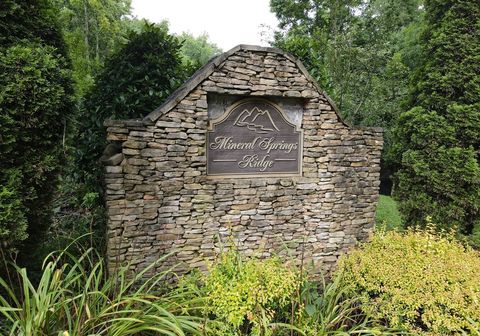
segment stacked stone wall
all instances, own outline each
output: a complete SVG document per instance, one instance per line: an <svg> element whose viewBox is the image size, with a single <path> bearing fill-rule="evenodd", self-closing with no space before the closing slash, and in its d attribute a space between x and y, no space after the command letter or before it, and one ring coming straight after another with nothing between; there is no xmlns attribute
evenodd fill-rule
<svg viewBox="0 0 480 336"><path fill-rule="evenodd" d="M378 198L380 153L382 148L382 130L374 128L350 128L341 121L331 101L318 88L299 63L289 56L269 48L240 48L217 63L198 84L180 97L173 107L154 118L147 118L142 121L107 121L108 140L121 143L122 151L107 161L105 182L107 193L108 223L108 250L109 264L111 271L120 263L129 263L134 271L142 269L162 255L174 251L174 255L162 267L181 262L180 271L186 271L193 267L205 267L205 260L212 259L222 243L231 235L243 253L267 256L278 253L288 246L290 255L296 259L314 265L312 272L318 274L332 271L340 255L367 238L373 227L376 203ZM303 102L302 128L303 132L303 173L300 177L216 178L206 175L206 135L209 124L208 99L213 94L245 97L284 98L295 97Z"/></svg>

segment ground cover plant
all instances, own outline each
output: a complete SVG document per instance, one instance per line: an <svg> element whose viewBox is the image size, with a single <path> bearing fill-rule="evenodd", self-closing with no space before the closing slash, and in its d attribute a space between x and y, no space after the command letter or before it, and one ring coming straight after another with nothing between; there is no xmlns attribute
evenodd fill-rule
<svg viewBox="0 0 480 336"><path fill-rule="evenodd" d="M397 205L395 201L392 197L380 194L375 215L376 227L387 230L396 229L402 230L403 226L403 220L399 211Z"/></svg>
<svg viewBox="0 0 480 336"><path fill-rule="evenodd" d="M351 253L340 261L339 269L352 295L360 299L362 312L374 318L382 319L388 327L403 327L415 335L477 335L480 321L480 256L478 252L463 245L455 239L453 234L434 234L434 229L431 225L426 231L410 230L403 234L395 231L376 234L371 242L366 244L360 249Z"/></svg>

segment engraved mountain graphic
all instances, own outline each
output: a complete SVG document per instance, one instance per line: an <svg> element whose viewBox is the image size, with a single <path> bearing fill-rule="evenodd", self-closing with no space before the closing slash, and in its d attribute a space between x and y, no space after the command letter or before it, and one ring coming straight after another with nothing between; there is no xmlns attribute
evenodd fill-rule
<svg viewBox="0 0 480 336"><path fill-rule="evenodd" d="M250 110L246 109L242 111L236 120L235 119L234 125L241 127L247 127L248 129L257 133L263 134L275 131L275 130L279 131L272 118L268 110L261 110L255 106L254 108Z"/></svg>

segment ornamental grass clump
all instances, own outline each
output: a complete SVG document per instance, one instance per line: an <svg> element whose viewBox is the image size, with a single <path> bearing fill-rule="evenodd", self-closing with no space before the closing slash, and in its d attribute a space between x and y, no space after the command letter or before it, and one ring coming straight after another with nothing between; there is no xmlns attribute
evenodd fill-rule
<svg viewBox="0 0 480 336"><path fill-rule="evenodd" d="M159 293L157 289L163 287L171 273L170 271L159 272L150 277L145 276L156 265L168 256L163 257L139 273L132 275L127 266L119 268L115 274L108 275L102 259L93 250L89 249L77 259L66 251L49 256L45 261L41 278L38 284L32 283L26 269L14 265L15 273L10 279L18 279L20 283L13 285L0 277L0 334L15 336L49 336L54 335L71 336L102 335L115 336L138 335L166 335L177 336L202 334L202 320L192 316L185 310L179 311L177 302L186 300L187 292L182 296L171 296L167 293Z"/></svg>
<svg viewBox="0 0 480 336"><path fill-rule="evenodd" d="M431 228L424 231L410 230L403 234L398 232L377 233L369 243L363 245L361 249L354 251L340 261L338 272L342 273L345 284L350 287L350 294L359 298L363 312L373 318L384 320L388 326L405 328L416 335L476 335L480 321L480 257L479 253L461 244L450 234L435 234Z"/></svg>
<svg viewBox="0 0 480 336"><path fill-rule="evenodd" d="M380 335L384 336L391 335L405 335L403 331L397 328L387 328L381 324L382 320L375 320L361 311L359 308L359 302L358 298L349 296L349 288L345 285L341 273L329 281L315 282L305 281L302 287L298 311L295 317L295 325L302 330L304 336L323 336L332 335L345 336L352 335L365 336Z"/></svg>

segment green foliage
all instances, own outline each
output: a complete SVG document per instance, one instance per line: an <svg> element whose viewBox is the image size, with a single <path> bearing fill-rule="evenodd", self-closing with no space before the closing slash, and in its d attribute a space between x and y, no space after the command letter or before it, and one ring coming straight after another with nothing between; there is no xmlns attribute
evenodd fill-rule
<svg viewBox="0 0 480 336"><path fill-rule="evenodd" d="M73 173L64 170L59 178L58 186L52 203L53 207L53 214L50 226L45 238L35 253L41 261L51 252L65 249L71 242L78 237L84 237L80 241L85 246L95 247L99 253L104 253L105 241L105 210L98 193L91 192L87 192L71 177Z"/></svg>
<svg viewBox="0 0 480 336"><path fill-rule="evenodd" d="M328 282L317 283L307 281L303 284L300 299L301 304L296 319L296 326L300 329L308 336L339 335L392 335L403 334L398 330L386 328L380 323L361 312L358 307L360 303L359 299L355 297L349 297L349 288L345 283L342 274L338 274Z"/></svg>
<svg viewBox="0 0 480 336"><path fill-rule="evenodd" d="M7 181L5 185L1 186L0 193L0 243L5 247L24 240L28 237L27 231L28 225L25 215L25 210L20 195L18 195L17 191L19 187L20 180L18 172L17 170L17 174L10 172L9 177L9 181Z"/></svg>
<svg viewBox="0 0 480 336"><path fill-rule="evenodd" d="M428 54L417 76L414 89L411 95L412 105L422 106L427 109L436 111L440 113L445 113L449 105L456 104L478 104L480 92L480 82L478 78L478 67L480 62L478 36L480 9L477 2L473 0L459 2L451 1L427 0L425 4L427 25L423 38L426 54Z"/></svg>
<svg viewBox="0 0 480 336"><path fill-rule="evenodd" d="M179 295L187 299L188 303L179 302L179 306L205 321L206 335L240 336L245 335L257 336L272 335L282 336L293 335L317 336L328 335L394 335L401 334L398 329L384 328L377 319L373 319L358 310L359 299L347 297L348 290L340 275L330 282L317 283L302 277L302 271L275 257L259 260L255 258L242 257L236 249L221 254L206 274L194 272L181 279L178 286L173 292L172 296Z"/></svg>
<svg viewBox="0 0 480 336"><path fill-rule="evenodd" d="M325 90L332 91L332 85L327 66L326 55L319 52L322 45L325 45L325 37L318 33L319 36L315 36L315 38L310 37L311 33L308 33L308 28L303 27L293 27L289 29L288 33L284 33L276 32L274 45L281 49L289 52L301 60L310 73ZM271 5L273 7L273 1Z"/></svg>
<svg viewBox="0 0 480 336"><path fill-rule="evenodd" d="M100 70L106 60L116 49L120 43L125 41L124 35L129 24L127 16L130 12L131 0L84 0L80 1L76 0L50 0L59 11L59 19L72 63L77 94L81 96L86 93L93 84L93 78Z"/></svg>
<svg viewBox="0 0 480 336"><path fill-rule="evenodd" d="M410 110L402 114L394 131L396 144L392 152L402 166L396 176L396 186L394 195L399 202L399 207L407 223L411 225L425 225L426 216L431 215L439 227L457 227L460 233L469 235L480 222L480 171L478 151L480 144L480 89L478 73L480 62L480 46L478 39L480 9L476 1L448 2L440 1L426 1L426 11L427 27L424 31L423 39L425 54L421 67L414 79L410 97Z"/></svg>
<svg viewBox="0 0 480 336"><path fill-rule="evenodd" d="M57 19L58 13L51 5L49 0L3 0L0 4L0 47L5 48L11 45L19 43L22 40L35 40L55 47L60 54L65 55L65 45L59 30Z"/></svg>
<svg viewBox="0 0 480 336"><path fill-rule="evenodd" d="M406 32L416 31L411 26L418 26L421 18L421 11L418 0L393 1L389 0L375 0L363 1L353 0L331 1L320 0L310 1L286 0L270 0L271 8L279 20L280 30L275 33L275 45L292 53L301 60L323 89L329 93L337 104L344 118L352 123L370 126L380 126L389 128L400 112L400 105L407 92L409 64L411 60L405 58L406 54L416 42L412 39L406 40Z"/></svg>
<svg viewBox="0 0 480 336"><path fill-rule="evenodd" d="M65 131L66 119L71 115L72 109L70 74L65 60L54 47L23 40L0 51L0 123L2 127L2 133L0 137L0 182L8 190L3 196L2 203L8 199L12 201L11 208L18 216L18 232L11 231L11 238L1 237L13 245L24 239L26 235L21 233L24 229L24 218L28 220L30 238L38 241L48 225L49 203L55 184L55 178L62 159L62 138ZM2 225L10 226L3 221ZM8 230L5 226L1 231ZM6 203L3 207L10 207Z"/></svg>
<svg viewBox="0 0 480 336"><path fill-rule="evenodd" d="M407 224L425 226L427 222L426 218L429 213L440 228L454 228L464 234L471 234L473 226L478 220L478 205L480 194L480 172L474 149L441 146L430 154L417 150L408 150L402 154L402 168L396 176L398 182L395 191L395 196L399 200L399 208L405 218Z"/></svg>
<svg viewBox="0 0 480 336"><path fill-rule="evenodd" d="M351 296L359 298L362 303L361 308L367 315L383 320L391 327L404 327L416 335L445 335L474 334L474 328L480 321L480 254L461 245L450 235L435 235L431 225L427 231L409 231L403 234L394 231L376 234L371 242L366 244L360 249L341 259L338 272L343 274L346 286L351 286Z"/></svg>
<svg viewBox="0 0 480 336"><path fill-rule="evenodd" d="M349 292L341 276L329 283L317 284L301 278L297 269L283 264L276 257L263 260L242 257L235 251L223 253L207 274L195 272L183 278L174 287L166 284L173 277L172 270L153 272L169 255L164 256L140 272L133 274L128 264L107 273L102 257L90 249L78 254L83 249L75 242L62 252L54 252L46 258L38 284L34 283L25 269L14 265L15 274L10 274L7 279L15 279L19 283L11 284L0 278L0 312L5 318L0 327L0 333L7 335L66 335L73 336L96 335L229 335L233 336L250 335L275 335L279 336L296 335L318 336L323 335L395 335L400 333L385 328L358 310L359 300L345 295Z"/></svg>
<svg viewBox="0 0 480 336"><path fill-rule="evenodd" d="M193 66L194 68L198 68L206 63L213 57L221 53L222 51L216 44L209 42L208 34L204 33L196 37L188 33L183 32L178 38L182 41L181 53L185 66Z"/></svg>
<svg viewBox="0 0 480 336"><path fill-rule="evenodd" d="M355 125L384 127L384 150L382 154L382 176L389 179L398 164L397 158L391 153L390 148L394 141L391 130L400 113L405 110L402 106L408 94L410 73L416 69L422 56L419 38L424 28L423 19L423 10L419 0L368 0L364 1L354 0L329 1L323 0L305 1L301 0L271 0L270 4L279 21L279 30L275 32L273 45L290 52L301 60L311 74L336 103L344 120Z"/></svg>
<svg viewBox="0 0 480 336"><path fill-rule="evenodd" d="M167 295L160 294L155 290L160 284L165 282L169 272L160 272L146 279L144 275L163 260L166 256L149 266L142 272L132 275L127 266L119 268L114 274L108 275L101 257L89 249L78 258L72 257L68 251L52 255L45 260L42 275L38 285L34 285L30 279L26 269L15 266L15 274L18 278L20 291L4 280L0 278L0 286L5 294L0 295L0 312L6 320L4 335L44 336L51 335L74 336L97 335L121 336L126 335L201 335L199 319L176 310L175 300L183 300L183 297L171 298Z"/></svg>
<svg viewBox="0 0 480 336"><path fill-rule="evenodd" d="M391 197L383 195L380 195L376 210L375 219L377 228L383 228L387 230L396 229L402 230L403 226L403 221L400 214L395 201Z"/></svg>
<svg viewBox="0 0 480 336"><path fill-rule="evenodd" d="M307 68L325 90L330 93L336 98L335 90L342 90L339 84L340 78L350 65L343 61L351 51L346 49L348 45L347 41L350 33L349 27L356 21L356 17L351 14L350 9L359 5L359 1L353 0L332 2L320 0L312 1L280 0L270 0L271 10L276 14L281 30L275 33L275 45L292 53L303 61ZM339 107L343 110L343 100L337 100Z"/></svg>
<svg viewBox="0 0 480 336"><path fill-rule="evenodd" d="M272 335L275 315L289 304L299 284L299 278L296 270L285 267L278 258L270 258L262 261L255 259L243 259L236 250L232 250L221 255L204 280L204 291L206 292L207 312L213 314L215 318L226 322L229 333L234 335L242 330L250 330L244 334L256 335Z"/></svg>
<svg viewBox="0 0 480 336"><path fill-rule="evenodd" d="M472 231L472 234L466 239L469 239L469 243L473 246L478 250L480 250L480 223L477 223L477 225L475 225Z"/></svg>
<svg viewBox="0 0 480 336"><path fill-rule="evenodd" d="M77 148L75 158L79 181L87 184L89 189L97 191L101 183L101 172L103 168L98 161L106 145L106 133L103 123L107 118L119 119L140 118L152 111L178 87L188 75L183 67L179 52L181 44L176 38L168 34L164 27L158 27L154 25L145 24L141 33L131 32L127 35L128 42L121 47L106 63L103 69L96 79L95 84L86 96L79 121L78 134L76 141Z"/></svg>

